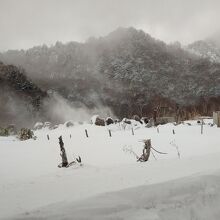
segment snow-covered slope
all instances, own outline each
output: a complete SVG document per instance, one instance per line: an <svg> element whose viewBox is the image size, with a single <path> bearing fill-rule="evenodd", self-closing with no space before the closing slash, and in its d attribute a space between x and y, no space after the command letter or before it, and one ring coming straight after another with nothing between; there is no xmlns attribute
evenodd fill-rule
<svg viewBox="0 0 220 220"><path fill-rule="evenodd" d="M123 130L123 126L115 125L104 127L99 127L87 124L66 128L63 124L54 130L44 129L34 132L38 139L21 142L12 137L8 138L0 138L0 178L0 219L118 219L145 219L146 215L150 219L181 219L182 207L190 215L185 218L190 220L190 216L200 216L200 211L195 208L205 206L207 217L209 211L216 214L212 219L216 219L218 212L215 204L211 210L212 201L220 205L217 185L220 179L212 174L220 169L220 140L218 136L220 130L215 126L210 126L210 120L206 120L203 134L200 133L201 126L194 121L176 126L169 124L153 128L146 128L141 125L134 126L134 136L129 125ZM69 161L80 154L84 165L60 169L56 167L60 162L58 138L62 134ZM157 160L151 155L149 163L137 163L133 151L140 156L143 146L142 139L151 138L153 146L158 150L167 153L166 155L154 153ZM194 209L190 208L193 201L197 201ZM89 139L85 134L85 129L88 129ZM108 128L112 133L112 137L109 137ZM122 192L112 193L109 192L123 190ZM177 151L177 146L180 153L180 160ZM49 134L50 140L46 139ZM96 198L97 202L93 203Z"/></svg>
<svg viewBox="0 0 220 220"><path fill-rule="evenodd" d="M216 220L220 218L219 208L220 198L220 173L214 173L216 174L209 175L189 177L152 185L146 185L110 193L104 193L104 194L77 202L65 203L64 204L60 203L48 206L37 211L24 214L15 219L51 219L55 220L64 219L86 219L93 220L100 219L104 220L115 219L138 220L159 220L181 220L194 219L205 220L209 219Z"/></svg>

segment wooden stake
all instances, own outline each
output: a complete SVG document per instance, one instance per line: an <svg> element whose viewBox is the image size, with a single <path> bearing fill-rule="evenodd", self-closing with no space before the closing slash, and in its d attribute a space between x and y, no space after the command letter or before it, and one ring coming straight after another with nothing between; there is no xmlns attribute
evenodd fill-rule
<svg viewBox="0 0 220 220"><path fill-rule="evenodd" d="M109 136L112 137L111 130L107 130L109 131Z"/></svg>
<svg viewBox="0 0 220 220"><path fill-rule="evenodd" d="M132 135L134 135L134 130L132 126Z"/></svg>
<svg viewBox="0 0 220 220"><path fill-rule="evenodd" d="M88 137L88 132L86 128L85 131L87 139L89 136Z"/></svg>
<svg viewBox="0 0 220 220"><path fill-rule="evenodd" d="M47 135L47 139L50 140L50 138L48 134Z"/></svg>
<svg viewBox="0 0 220 220"><path fill-rule="evenodd" d="M204 123L202 118L201 127L201 134L203 134L203 123Z"/></svg>
<svg viewBox="0 0 220 220"><path fill-rule="evenodd" d="M173 134L175 134L175 130L173 128Z"/></svg>

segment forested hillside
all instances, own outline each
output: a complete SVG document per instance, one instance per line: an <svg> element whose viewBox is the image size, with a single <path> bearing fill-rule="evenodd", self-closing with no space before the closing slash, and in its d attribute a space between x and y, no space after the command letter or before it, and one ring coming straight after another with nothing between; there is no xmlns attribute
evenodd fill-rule
<svg viewBox="0 0 220 220"><path fill-rule="evenodd" d="M86 43L71 42L66 44L58 42L53 46L49 47L45 45L32 48L28 50L14 51L9 51L0 55L0 60L8 64L13 64L24 68L28 77L41 88L46 91L50 90L55 91L72 103L75 108L85 106L91 108L101 104L101 105L110 107L118 117L127 117L137 114L141 116L151 116L153 108L160 106L164 109L163 114L175 114L178 105L182 110L185 118L190 117L196 114L211 114L213 110L219 109L220 103L219 99L220 95L220 64L201 57L182 49L180 44L176 43L168 45L161 41L155 39L142 31L137 30L133 28L120 28L105 37L96 39L91 37Z"/></svg>
<svg viewBox="0 0 220 220"><path fill-rule="evenodd" d="M30 123L30 120L34 120L41 109L43 99L48 95L44 92L33 83L26 78L24 70L18 68L12 65L5 65L0 62L0 86L1 90L0 97L0 121L1 125L13 124L15 123L21 125L26 125Z"/></svg>

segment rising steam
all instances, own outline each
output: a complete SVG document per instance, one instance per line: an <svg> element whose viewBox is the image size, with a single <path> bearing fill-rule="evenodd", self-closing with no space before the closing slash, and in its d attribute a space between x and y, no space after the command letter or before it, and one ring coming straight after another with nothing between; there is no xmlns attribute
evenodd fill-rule
<svg viewBox="0 0 220 220"><path fill-rule="evenodd" d="M74 104L69 102L65 99L59 95L55 93L53 93L50 97L50 99L45 101L43 105L44 110L46 114L46 118L50 121L54 123L61 123L65 122L69 120L78 121L90 121L92 115L97 114L103 117L107 117L109 116L114 117L114 115L111 110L110 108L106 107L99 103L95 108L91 109L90 109L84 105L85 104L80 103L80 108L79 105L75 106Z"/></svg>

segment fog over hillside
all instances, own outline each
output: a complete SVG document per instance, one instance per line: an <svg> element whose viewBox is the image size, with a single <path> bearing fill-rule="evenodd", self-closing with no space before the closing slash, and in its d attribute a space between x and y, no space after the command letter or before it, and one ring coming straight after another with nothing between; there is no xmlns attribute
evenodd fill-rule
<svg viewBox="0 0 220 220"><path fill-rule="evenodd" d="M219 109L220 85L220 64L196 53L189 49L183 49L179 43L167 44L162 41L155 39L143 31L132 28L119 28L106 36L101 38L91 38L85 43L70 42L66 44L58 42L53 46L49 47L45 45L41 46L37 46L27 50L13 50L0 54L0 60L7 64L11 64L22 67L26 70L24 74L43 90L49 94L56 94L75 109L92 109L91 113L95 113L97 109L102 109L103 106L109 110L103 114L106 116L115 115L120 118L125 117L130 117L135 114L151 117L154 108L159 107L167 108L165 114L174 115L177 107L180 106L183 112L183 118L186 119L191 117L196 114L202 114L211 115L213 110Z"/></svg>

